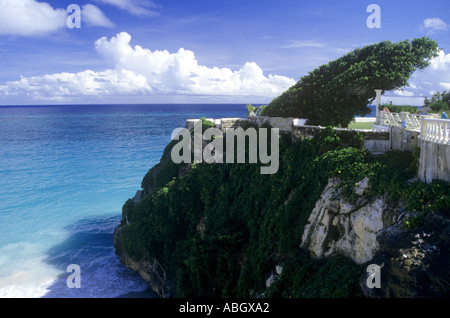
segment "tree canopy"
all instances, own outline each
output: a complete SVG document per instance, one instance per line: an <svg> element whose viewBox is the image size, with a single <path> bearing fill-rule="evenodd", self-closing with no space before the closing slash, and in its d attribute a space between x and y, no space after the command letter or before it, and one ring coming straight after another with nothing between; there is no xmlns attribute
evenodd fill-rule
<svg viewBox="0 0 450 318"><path fill-rule="evenodd" d="M285 117L308 118L308 124L314 125L347 127L356 115L363 116L370 113L368 106L376 97L375 89L390 90L396 89L406 86L411 75L418 69L423 69L427 67L431 58L437 56L438 46L436 42L426 37L398 42L383 41L356 49L341 57L317 68L302 78L295 84L271 102L267 107L263 109L261 115Z"/></svg>

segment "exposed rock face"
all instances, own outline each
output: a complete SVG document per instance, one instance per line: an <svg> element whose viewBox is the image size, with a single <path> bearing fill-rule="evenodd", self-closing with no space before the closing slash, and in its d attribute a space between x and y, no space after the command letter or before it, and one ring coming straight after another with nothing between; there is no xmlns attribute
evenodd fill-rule
<svg viewBox="0 0 450 318"><path fill-rule="evenodd" d="M282 273L283 267L279 265L278 264L275 268L275 272L271 274L269 278L266 281L266 288L269 288L273 283L277 281L279 277Z"/></svg>
<svg viewBox="0 0 450 318"><path fill-rule="evenodd" d="M365 297L398 298L437 297L450 297L450 220L442 215L430 214L426 217L424 225L414 230L404 230L402 226L404 218L415 215L415 213L405 211L400 204L396 207L389 205L384 197L369 199L363 195L368 186L368 180L364 180L357 185L354 190L359 197L354 204L345 201L337 187L339 183L339 179L331 179L322 194L311 214L303 234L301 247L310 250L315 257L323 257L339 254L347 256L357 263L367 266L374 264L379 266L381 279L380 288L370 288L368 283L370 273L366 273L361 276L360 285Z"/></svg>
<svg viewBox="0 0 450 318"><path fill-rule="evenodd" d="M380 230L395 223L399 214L393 208L388 206L385 199L382 197L370 200L363 195L368 187L368 179L366 178L355 187L355 193L359 196L355 203L351 203L347 202L338 189L339 179L331 179L322 194L311 214L303 234L301 247L310 250L314 256L319 257L329 256L337 253L347 256L357 263L361 264L371 260L378 250L379 244L377 240L377 235Z"/></svg>
<svg viewBox="0 0 450 318"><path fill-rule="evenodd" d="M160 297L164 298L171 297L174 289L173 285L169 279L168 279L164 270L156 259L153 260L153 262L143 260L139 261L134 260L127 255L125 251L121 245L119 237L121 228L119 225L114 232L113 236L114 242L115 252L119 257L121 262L127 267L132 270L136 271L152 290L156 292Z"/></svg>
<svg viewBox="0 0 450 318"><path fill-rule="evenodd" d="M424 226L412 231L403 231L398 224L387 228L379 232L377 239L379 243L379 251L370 262L380 266L380 288L368 288L366 283L368 274L362 276L360 284L363 292L367 297L381 297L385 298L392 297L401 298L434 297L450 297L450 220L442 216L430 214L426 217Z"/></svg>

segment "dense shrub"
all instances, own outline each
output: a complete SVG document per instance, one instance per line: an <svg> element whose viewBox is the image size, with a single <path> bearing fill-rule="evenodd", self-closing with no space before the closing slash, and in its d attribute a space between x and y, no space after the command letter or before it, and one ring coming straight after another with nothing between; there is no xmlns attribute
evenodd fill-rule
<svg viewBox="0 0 450 318"><path fill-rule="evenodd" d="M302 78L294 85L275 99L262 111L262 115L288 117L307 118L310 125L335 126L347 127L356 115L363 116L369 114L371 110L367 107L375 98L375 89L393 90L405 86L413 72L419 69L423 69L429 65L429 59L437 55L438 46L436 42L428 38L413 39L410 43L408 40L396 43L385 41L359 48L337 59L319 67Z"/></svg>
<svg viewBox="0 0 450 318"><path fill-rule="evenodd" d="M446 111L450 109L450 92L445 91L443 92L435 92L432 97L430 100L426 96L424 101L425 107L429 108L432 112L439 112Z"/></svg>
<svg viewBox="0 0 450 318"><path fill-rule="evenodd" d="M449 104L445 102L441 101L437 101L430 104L429 105L430 110L435 113L439 113L443 111L448 111L449 109Z"/></svg>
<svg viewBox="0 0 450 318"><path fill-rule="evenodd" d="M150 192L161 187L165 185L171 181L179 175L179 169L186 164L183 163L179 164L174 163L171 159L171 151L173 147L179 140L172 140L166 147L161 158L160 162L149 170L143 179L141 186L146 192ZM199 123L196 124L202 124L202 131L203 133L206 129L214 127L214 123L213 123L202 116ZM191 133L192 135L193 129L192 127Z"/></svg>

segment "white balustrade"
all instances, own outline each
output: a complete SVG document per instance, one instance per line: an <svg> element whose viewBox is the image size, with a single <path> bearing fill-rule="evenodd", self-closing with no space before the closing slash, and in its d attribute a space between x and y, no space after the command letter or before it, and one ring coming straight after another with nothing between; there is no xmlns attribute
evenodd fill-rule
<svg viewBox="0 0 450 318"><path fill-rule="evenodd" d="M423 118L422 120L422 124L420 138L424 140L445 144L450 144L450 120L443 119Z"/></svg>
<svg viewBox="0 0 450 318"><path fill-rule="evenodd" d="M395 113L383 111L380 111L381 121L381 125L392 126L401 126L404 121L406 125L406 128L415 129L420 129L421 125L421 119L430 116L425 116L416 114L412 114L405 112L399 113Z"/></svg>
<svg viewBox="0 0 450 318"><path fill-rule="evenodd" d="M406 117L406 124L407 128L408 126L414 129L420 129L421 125L421 119L420 115L414 114L408 114Z"/></svg>

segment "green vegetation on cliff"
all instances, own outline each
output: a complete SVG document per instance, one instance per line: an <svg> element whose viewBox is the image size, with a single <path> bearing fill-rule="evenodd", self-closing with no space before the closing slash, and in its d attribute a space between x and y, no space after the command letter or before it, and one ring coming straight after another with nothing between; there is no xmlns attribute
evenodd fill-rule
<svg viewBox="0 0 450 318"><path fill-rule="evenodd" d="M272 175L260 174L259 164L193 164L188 172L181 177L179 172L187 167L167 162L173 142L168 145L159 167L147 175L142 184L148 192L137 205L130 199L124 205L120 241L127 254L135 260L152 260L156 258L174 283L178 297L254 297L263 292L269 297L360 297L359 279L365 269L344 257L334 257L327 259L312 259L308 253L299 247L305 224L330 177L340 177L345 194L352 200L354 184L368 175L371 185L369 195L377 196L387 192L392 201L405 200L410 210L427 211L450 211L450 191L447 183L437 182L428 185L420 182L410 184L406 181L415 175L416 167L416 156L407 152L393 152L374 158L368 154L359 135L338 131L328 128L312 139L292 142L289 136L282 136L280 142L280 166L278 172ZM266 290L265 282L278 264L283 267L283 274ZM420 219L409 220L408 226L420 225Z"/></svg>

